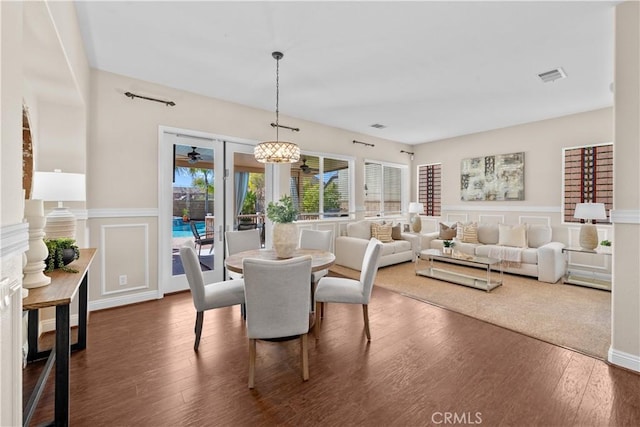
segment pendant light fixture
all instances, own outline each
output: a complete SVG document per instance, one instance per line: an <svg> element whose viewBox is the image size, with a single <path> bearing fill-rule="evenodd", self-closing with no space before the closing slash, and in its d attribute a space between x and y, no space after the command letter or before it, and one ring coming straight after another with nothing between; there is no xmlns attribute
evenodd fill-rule
<svg viewBox="0 0 640 427"><path fill-rule="evenodd" d="M283 53L277 51L272 53L272 57L276 60L276 122L274 127L276 128L276 141L267 141L259 143L254 149L254 156L257 161L263 163L294 163L300 160L300 149L295 143L282 141L279 140L279 109L279 60L283 58Z"/></svg>

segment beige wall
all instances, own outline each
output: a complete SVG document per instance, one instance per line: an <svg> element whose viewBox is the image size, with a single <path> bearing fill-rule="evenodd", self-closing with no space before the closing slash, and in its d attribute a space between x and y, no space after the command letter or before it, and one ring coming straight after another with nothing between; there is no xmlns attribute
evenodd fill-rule
<svg viewBox="0 0 640 427"><path fill-rule="evenodd" d="M442 193L443 219L455 220L459 219L497 221L515 224L521 222L549 222L554 228L554 238L565 243L577 242L577 226L562 227L561 207L562 203L562 148L601 143L613 142L613 109L606 108L598 110L505 128L423 144L415 148L413 195L417 192L415 173L418 164L442 163ZM525 155L525 200L505 202L460 201L460 161L465 158L524 151ZM607 238L611 227L599 227L602 238ZM428 231L436 226L438 222L424 219Z"/></svg>
<svg viewBox="0 0 640 427"><path fill-rule="evenodd" d="M614 211L613 215L614 229L614 277L612 297L613 301L612 342L609 358L612 362L640 372L640 267L638 262L640 254L640 96L640 6L638 2L627 1L616 7L615 90L615 142Z"/></svg>
<svg viewBox="0 0 640 427"><path fill-rule="evenodd" d="M210 98L102 71L92 70L91 77L90 126L87 153L89 228L92 246L97 246L100 255L92 271L93 277L105 281L91 287L90 296L93 308L152 298L158 289L158 249L157 245L158 187L158 127L165 126L230 137L229 140L255 141L273 139L275 130L269 124L275 120L275 113ZM409 165L409 158L399 150L408 150L409 146L281 115L280 122L288 126L301 128L297 133L280 132L281 138L287 138L299 144L302 150L351 156L355 158L355 170L356 206L363 206L364 189L364 159L375 159ZM112 252L111 245L102 239L111 240L116 233L121 237L120 248L131 246L148 248L145 257L149 262L142 262L135 258L123 258ZM146 225L148 230L145 245L136 240L143 235L120 233L118 226L129 227L133 224ZM148 268L150 280L148 284L132 281L125 287L113 282L119 275L126 274L130 277L143 277ZM127 91L156 98L175 101L175 107L139 99L130 99L123 94ZM351 143L354 139L375 144L374 148ZM104 290L115 289L116 293L109 293Z"/></svg>

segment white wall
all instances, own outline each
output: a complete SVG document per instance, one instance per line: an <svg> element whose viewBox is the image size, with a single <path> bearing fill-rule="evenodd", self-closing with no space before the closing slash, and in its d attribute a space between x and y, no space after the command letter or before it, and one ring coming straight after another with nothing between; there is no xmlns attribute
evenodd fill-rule
<svg viewBox="0 0 640 427"><path fill-rule="evenodd" d="M636 1L628 1L616 7L615 92L615 122L614 173L614 202L613 219L615 231L613 240L614 262L612 338L609 360L614 363L640 372L640 287L638 283L640 268L638 261L640 257L640 120L640 6Z"/></svg>

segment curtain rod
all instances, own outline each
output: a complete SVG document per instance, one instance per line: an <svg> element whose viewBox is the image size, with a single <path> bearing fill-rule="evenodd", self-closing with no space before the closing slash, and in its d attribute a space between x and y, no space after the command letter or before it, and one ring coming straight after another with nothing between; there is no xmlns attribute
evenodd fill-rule
<svg viewBox="0 0 640 427"><path fill-rule="evenodd" d="M299 132L300 130L301 129L287 126L274 123L271 123L271 126L275 128L276 127L288 129L292 131Z"/></svg>
<svg viewBox="0 0 640 427"><path fill-rule="evenodd" d="M370 143L363 142L355 140L353 140L353 144L360 144L371 147L375 147L375 145Z"/></svg>
<svg viewBox="0 0 640 427"><path fill-rule="evenodd" d="M171 101L162 100L144 96L139 95L131 93L132 92L125 92L124 95L132 99L137 98L139 98L147 100L156 102L163 103L167 106L176 106L175 102Z"/></svg>

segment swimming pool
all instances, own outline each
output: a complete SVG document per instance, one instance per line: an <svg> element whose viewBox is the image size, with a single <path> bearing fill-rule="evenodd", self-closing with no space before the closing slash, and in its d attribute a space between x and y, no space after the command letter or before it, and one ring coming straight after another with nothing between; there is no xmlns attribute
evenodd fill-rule
<svg viewBox="0 0 640 427"><path fill-rule="evenodd" d="M177 238L193 237L189 223L183 222L182 218L173 218L172 237ZM197 232L201 235L205 234L205 221L194 221L196 225Z"/></svg>

